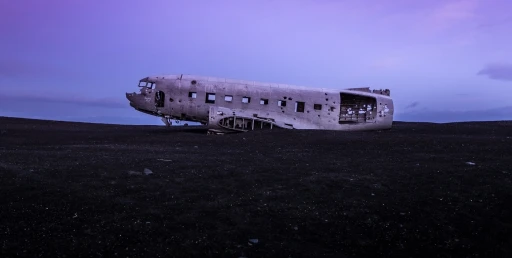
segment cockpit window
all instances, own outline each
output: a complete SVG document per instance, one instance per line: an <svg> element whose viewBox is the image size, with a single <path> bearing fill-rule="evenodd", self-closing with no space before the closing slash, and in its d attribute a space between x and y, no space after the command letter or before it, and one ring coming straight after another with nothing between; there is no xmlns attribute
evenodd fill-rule
<svg viewBox="0 0 512 258"><path fill-rule="evenodd" d="M142 81L140 81L138 86L141 87L145 87L151 89L153 89L154 83L150 82Z"/></svg>

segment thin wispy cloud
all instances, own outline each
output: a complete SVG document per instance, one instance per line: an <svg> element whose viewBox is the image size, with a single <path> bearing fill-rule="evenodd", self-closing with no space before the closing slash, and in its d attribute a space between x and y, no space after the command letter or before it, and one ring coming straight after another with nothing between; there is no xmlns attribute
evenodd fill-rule
<svg viewBox="0 0 512 258"><path fill-rule="evenodd" d="M1 52L0 55L0 79L16 79L33 80L53 78L57 78L62 81L66 81L70 79L86 78L83 71L76 70L71 66L61 67L52 63L47 60L34 61L34 60L11 59L1 58Z"/></svg>
<svg viewBox="0 0 512 258"><path fill-rule="evenodd" d="M398 56L390 56L392 57L387 57L380 59L375 60L374 62L370 64L370 67L385 70L395 69L400 67L401 65L405 63L405 59Z"/></svg>
<svg viewBox="0 0 512 258"><path fill-rule="evenodd" d="M406 109L411 109L416 107L420 104L418 103L420 102L416 101L414 102L413 102L406 106Z"/></svg>
<svg viewBox="0 0 512 258"><path fill-rule="evenodd" d="M65 103L83 105L93 107L116 108L125 108L129 107L128 101L118 98L98 98L82 97L78 97L73 94L69 94L68 96L60 95L50 95L29 93L23 94L11 95L1 94L0 92L0 101L11 101L15 100L18 102L30 103L35 102L42 103Z"/></svg>
<svg viewBox="0 0 512 258"><path fill-rule="evenodd" d="M52 68L48 65L44 65L33 63L25 62L18 60L0 60L0 77L7 78L20 78L35 77L39 77L44 76L52 72Z"/></svg>
<svg viewBox="0 0 512 258"><path fill-rule="evenodd" d="M446 1L439 7L432 12L430 16L427 20L427 25L432 32L437 32L445 30L450 29L456 26L467 22L477 17L477 9L479 4L479 0L460 0L458 1Z"/></svg>
<svg viewBox="0 0 512 258"><path fill-rule="evenodd" d="M507 25L510 23L512 23L512 17L506 17L508 18L503 18L499 20L495 21L488 22L482 23L479 26L478 24L478 28L483 29L491 28L500 26Z"/></svg>
<svg viewBox="0 0 512 258"><path fill-rule="evenodd" d="M493 63L495 64L490 64L485 67L477 73L477 75L486 76L491 79L495 80L508 81L512 81L512 63Z"/></svg>
<svg viewBox="0 0 512 258"><path fill-rule="evenodd" d="M415 110L396 114L395 119L397 121L410 121L433 122L449 122L472 121L485 121L512 120L512 113L508 111L512 108L512 106L502 106L504 107L490 109L476 110L459 111L455 111L443 110L443 111L427 109L419 110Z"/></svg>

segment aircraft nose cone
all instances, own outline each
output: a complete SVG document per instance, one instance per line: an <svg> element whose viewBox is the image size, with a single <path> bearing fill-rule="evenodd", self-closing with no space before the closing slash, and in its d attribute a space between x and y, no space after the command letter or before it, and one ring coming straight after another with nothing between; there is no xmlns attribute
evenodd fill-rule
<svg viewBox="0 0 512 258"><path fill-rule="evenodd" d="M134 107L137 103L136 98L136 93L126 93L126 97L129 101L130 106Z"/></svg>
<svg viewBox="0 0 512 258"><path fill-rule="evenodd" d="M135 100L135 93L126 93L126 97L132 104Z"/></svg>

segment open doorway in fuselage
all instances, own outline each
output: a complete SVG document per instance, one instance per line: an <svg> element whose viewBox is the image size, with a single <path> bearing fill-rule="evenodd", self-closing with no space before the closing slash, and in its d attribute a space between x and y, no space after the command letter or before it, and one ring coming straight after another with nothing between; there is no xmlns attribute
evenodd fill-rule
<svg viewBox="0 0 512 258"><path fill-rule="evenodd" d="M350 123L355 123L370 122L374 121L377 114L377 102L375 97L366 96L362 95L347 93L340 93L340 97L341 101L340 105L339 124Z"/></svg>
<svg viewBox="0 0 512 258"><path fill-rule="evenodd" d="M162 91L157 91L155 94L155 106L158 107L164 107L165 103L165 93Z"/></svg>

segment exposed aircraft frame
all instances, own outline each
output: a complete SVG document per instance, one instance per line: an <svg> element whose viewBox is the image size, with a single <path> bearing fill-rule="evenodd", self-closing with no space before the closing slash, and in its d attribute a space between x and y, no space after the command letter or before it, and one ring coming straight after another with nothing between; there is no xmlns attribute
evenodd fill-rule
<svg viewBox="0 0 512 258"><path fill-rule="evenodd" d="M339 90L322 88L312 88L281 84L179 74L180 75L153 76L145 77L139 81L140 93L126 93L126 97L130 102L130 106L141 112L160 117L168 125L172 124L171 119L199 122L203 125L207 125L210 133L228 133L279 128L292 129L307 129L353 131L390 129L393 122L394 107L389 89L381 90L370 90L370 88L352 88Z"/></svg>

